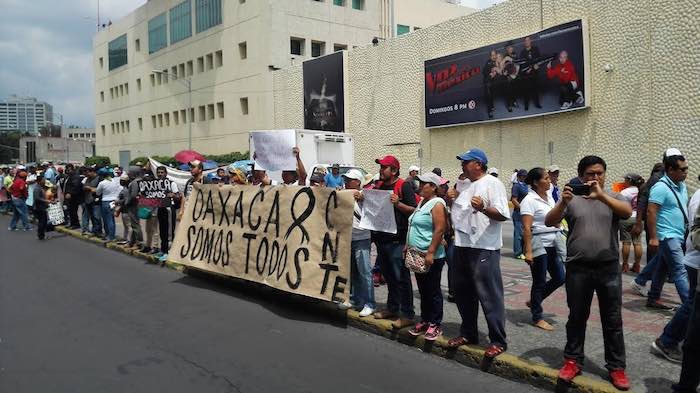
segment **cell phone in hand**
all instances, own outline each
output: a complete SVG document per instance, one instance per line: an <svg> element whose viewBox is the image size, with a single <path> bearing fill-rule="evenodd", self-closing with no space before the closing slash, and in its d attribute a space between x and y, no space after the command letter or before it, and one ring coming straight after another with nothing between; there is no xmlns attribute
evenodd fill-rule
<svg viewBox="0 0 700 393"><path fill-rule="evenodd" d="M572 193L575 195L580 196L589 196L591 192L591 189L590 185L586 184L567 184L565 185L569 187L572 189Z"/></svg>

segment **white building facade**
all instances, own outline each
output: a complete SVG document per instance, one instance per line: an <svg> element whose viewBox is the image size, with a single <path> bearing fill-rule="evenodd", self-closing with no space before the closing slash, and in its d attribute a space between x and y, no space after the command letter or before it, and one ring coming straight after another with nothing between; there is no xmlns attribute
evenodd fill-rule
<svg viewBox="0 0 700 393"><path fill-rule="evenodd" d="M97 154L109 156L113 161L124 164L134 157L150 155L169 155L189 147L208 155L248 150L248 130L267 129L274 127L273 72L312 57L371 44L374 38L384 39L398 34L398 24L410 26L410 31L475 11L441 0L152 0L96 35L93 40L96 113Z"/></svg>
<svg viewBox="0 0 700 393"><path fill-rule="evenodd" d="M20 97L13 95L4 100L0 101L0 131L18 131L34 133L38 133L41 128L52 121L53 115L53 109L51 105L45 102L39 101L35 98L31 97Z"/></svg>

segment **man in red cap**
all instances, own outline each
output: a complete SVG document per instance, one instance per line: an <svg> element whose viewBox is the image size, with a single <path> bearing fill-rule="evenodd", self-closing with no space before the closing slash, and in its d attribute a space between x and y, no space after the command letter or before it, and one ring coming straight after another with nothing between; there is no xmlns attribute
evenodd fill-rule
<svg viewBox="0 0 700 393"><path fill-rule="evenodd" d="M393 323L393 327L397 329L412 325L414 316L413 295L410 273L404 264L403 250L405 245L408 228L408 218L413 212L416 206L415 194L411 185L400 178L400 162L393 156L389 155L374 161L380 165L380 179L376 184L375 189L392 191L391 201L394 206L394 210L397 227L397 234L373 231L372 238L377 245L378 257L381 271L386 281L388 290L387 309L374 314L377 319L397 319Z"/></svg>

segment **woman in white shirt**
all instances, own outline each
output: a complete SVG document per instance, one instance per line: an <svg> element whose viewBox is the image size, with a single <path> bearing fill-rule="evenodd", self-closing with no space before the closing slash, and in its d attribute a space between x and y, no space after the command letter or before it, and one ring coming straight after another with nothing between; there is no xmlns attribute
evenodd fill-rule
<svg viewBox="0 0 700 393"><path fill-rule="evenodd" d="M543 314L542 302L558 288L564 284L565 278L565 272L561 256L564 242L560 229L555 227L546 227L545 218L547 214L555 205L554 201L548 191L551 185L548 172L543 168L534 168L529 171L525 182L530 186L530 191L520 204L520 212L522 217L525 260L530 266L533 277L530 300L526 303L531 311L533 324L537 327L549 331L553 330L553 326L543 319ZM547 279L548 271L550 276L549 282Z"/></svg>
<svg viewBox="0 0 700 393"><path fill-rule="evenodd" d="M636 222L637 208L637 201L639 189L644 182L643 178L637 174L628 174L624 176L625 188L619 193L632 205L632 216L628 219L619 221L619 233L622 244L622 272L630 272L628 261L632 244L634 247L634 263L632 269L633 272L640 273L640 264L643 252L642 244L640 235L632 236L631 231Z"/></svg>

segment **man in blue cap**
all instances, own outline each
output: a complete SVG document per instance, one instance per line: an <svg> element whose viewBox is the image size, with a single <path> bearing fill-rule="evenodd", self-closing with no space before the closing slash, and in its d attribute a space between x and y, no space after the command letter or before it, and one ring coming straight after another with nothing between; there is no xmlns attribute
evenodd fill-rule
<svg viewBox="0 0 700 393"><path fill-rule="evenodd" d="M512 184L511 193L511 202L513 206L512 218L514 230L513 235L513 251L515 258L524 260L525 258L523 251L523 233L522 222L520 212L520 203L529 192L529 188L525 183L525 178L527 177L528 171L524 169L519 169L517 172L516 182Z"/></svg>
<svg viewBox="0 0 700 393"><path fill-rule="evenodd" d="M450 340L447 345L454 348L467 344L478 344L478 334L477 321L479 304L481 304L488 326L490 343L485 352L486 359L492 359L507 349L505 326L505 312L503 286L500 268L500 250L502 246L502 222L510 218L510 214L505 187L498 179L487 174L488 158L482 150L474 148L456 157L461 161L463 175L467 180L459 193L456 189L449 190L448 197L453 200L451 214L455 234L454 267L455 298L462 320L459 336Z"/></svg>

